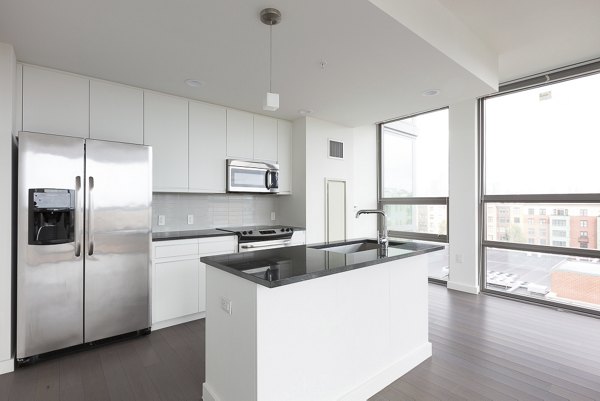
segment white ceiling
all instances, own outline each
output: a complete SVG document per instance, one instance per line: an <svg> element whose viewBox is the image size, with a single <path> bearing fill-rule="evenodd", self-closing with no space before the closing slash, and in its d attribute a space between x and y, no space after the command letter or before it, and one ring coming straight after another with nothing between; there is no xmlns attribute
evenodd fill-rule
<svg viewBox="0 0 600 401"><path fill-rule="evenodd" d="M500 83L600 57L600 0L439 0L447 9L459 18L494 51L498 54Z"/></svg>
<svg viewBox="0 0 600 401"><path fill-rule="evenodd" d="M288 119L297 119L299 109L313 109L313 116L353 127L443 106L456 101L494 91L487 81L417 34L411 25L400 23L366 0L271 0L266 3L255 0L37 0L1 0L0 5L0 41L12 44L20 61L54 68ZM504 0L429 0L438 6L442 4L487 45L500 55L500 76L502 80L589 58L600 56L599 0ZM280 94L280 109L275 112L263 112L262 99L268 88L268 27L259 22L258 13L264 7L278 7L283 15L282 23L273 28L273 91ZM190 88L183 83L188 77L206 82L202 88ZM426 98L420 94L427 89L441 89L441 95ZM584 32L586 36L575 42L571 36ZM319 63L323 58L327 63L323 71ZM560 39L566 36L568 45Z"/></svg>

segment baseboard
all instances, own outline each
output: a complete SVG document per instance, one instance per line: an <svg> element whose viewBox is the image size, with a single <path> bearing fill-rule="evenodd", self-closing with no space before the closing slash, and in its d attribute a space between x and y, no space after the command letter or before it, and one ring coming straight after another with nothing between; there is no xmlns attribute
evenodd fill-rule
<svg viewBox="0 0 600 401"><path fill-rule="evenodd" d="M480 291L480 289L478 285L475 286L449 281L447 283L447 288L453 290L464 292L477 295Z"/></svg>
<svg viewBox="0 0 600 401"><path fill-rule="evenodd" d="M203 383L203 389L202 400L205 401L220 401L212 391L207 383Z"/></svg>
<svg viewBox="0 0 600 401"><path fill-rule="evenodd" d="M153 323L151 328L153 332L154 331L169 327L180 324L200 319L205 318L206 314L205 312L199 312L201 313L196 313L176 318L164 321Z"/></svg>
<svg viewBox="0 0 600 401"><path fill-rule="evenodd" d="M362 401L366 400L380 391L402 376L427 359L432 356L432 344L428 342L406 355L375 376L371 378L367 381L349 393L338 399L338 401Z"/></svg>
<svg viewBox="0 0 600 401"><path fill-rule="evenodd" d="M9 373L14 371L14 359L8 359L10 360L0 361L0 374L2 374Z"/></svg>

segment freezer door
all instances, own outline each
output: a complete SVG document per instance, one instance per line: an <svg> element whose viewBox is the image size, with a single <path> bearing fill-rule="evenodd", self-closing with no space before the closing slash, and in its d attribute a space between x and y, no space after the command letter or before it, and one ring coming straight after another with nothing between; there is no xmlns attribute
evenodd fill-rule
<svg viewBox="0 0 600 401"><path fill-rule="evenodd" d="M152 193L151 148L146 146L91 140L86 140L86 192L87 196L85 258L85 319L84 340L89 342L150 327L149 283L151 232L151 199Z"/></svg>
<svg viewBox="0 0 600 401"><path fill-rule="evenodd" d="M21 132L19 138L18 178L17 277L17 312L16 355L19 359L83 343L83 190L84 168L84 140L70 137ZM71 212L65 213L70 222L57 230L62 223L56 218L61 214L54 209L64 206L66 193L71 194ZM53 242L52 238L57 235L63 239ZM46 193L39 189L50 189ZM37 209L35 216L32 209ZM69 233L65 234L65 226Z"/></svg>

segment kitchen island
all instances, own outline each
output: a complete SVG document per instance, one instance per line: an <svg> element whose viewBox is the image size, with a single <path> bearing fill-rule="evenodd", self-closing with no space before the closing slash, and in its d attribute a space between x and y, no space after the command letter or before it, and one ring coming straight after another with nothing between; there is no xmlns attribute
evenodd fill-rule
<svg viewBox="0 0 600 401"><path fill-rule="evenodd" d="M366 243L363 239L342 244L326 244L291 247L201 258L207 264L206 347L206 379L203 390L203 401L302 401L365 400L431 356L431 345L428 340L427 261L430 252L441 250L442 246L414 242L392 243L385 252Z"/></svg>

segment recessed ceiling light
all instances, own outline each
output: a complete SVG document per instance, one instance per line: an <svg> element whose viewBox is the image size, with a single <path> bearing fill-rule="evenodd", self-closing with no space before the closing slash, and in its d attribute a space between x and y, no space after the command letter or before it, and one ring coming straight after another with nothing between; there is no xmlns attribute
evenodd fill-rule
<svg viewBox="0 0 600 401"><path fill-rule="evenodd" d="M302 109L298 110L299 111L297 112L301 115L305 116L310 114L314 111L313 110L307 109Z"/></svg>
<svg viewBox="0 0 600 401"><path fill-rule="evenodd" d="M423 96L436 96L441 93L439 89L429 89L431 90L427 90L422 93Z"/></svg>
<svg viewBox="0 0 600 401"><path fill-rule="evenodd" d="M204 82L196 79L187 79L184 81L188 86L193 87L199 87L204 86Z"/></svg>

